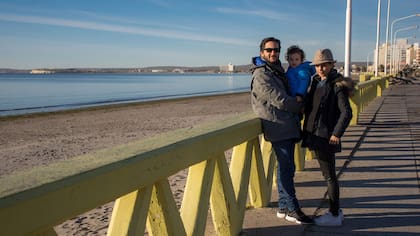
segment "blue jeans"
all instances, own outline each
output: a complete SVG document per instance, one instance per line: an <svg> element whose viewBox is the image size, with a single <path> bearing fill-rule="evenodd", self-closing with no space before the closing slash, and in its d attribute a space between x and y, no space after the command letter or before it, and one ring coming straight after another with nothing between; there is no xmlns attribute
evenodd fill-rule
<svg viewBox="0 0 420 236"><path fill-rule="evenodd" d="M287 209L290 211L294 211L300 209L299 204L296 195L294 181L295 170L294 157L294 148L295 142L292 140L281 140L283 141L272 142L272 146L277 157L278 168L277 169L277 185L279 198L278 205L280 209Z"/></svg>

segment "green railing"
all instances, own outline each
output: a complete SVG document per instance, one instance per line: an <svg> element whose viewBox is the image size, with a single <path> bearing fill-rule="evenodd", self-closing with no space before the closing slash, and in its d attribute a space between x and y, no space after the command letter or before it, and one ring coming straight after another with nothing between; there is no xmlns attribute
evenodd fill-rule
<svg viewBox="0 0 420 236"><path fill-rule="evenodd" d="M108 230L108 235L144 235L145 230L150 235L205 235L209 210L212 214L213 230L219 235L238 235L241 231L246 207L265 207L271 199L274 169L276 162L270 144L261 137L261 122L253 114L248 113L187 129L178 130L148 139L127 144L43 166L39 166L29 170L15 173L0 179L0 235L56 235L53 227L71 218L112 201L116 201ZM373 89L378 94L378 87L385 88L386 82L372 81L360 83L352 104L357 114L373 99ZM181 206L177 205L168 180L170 176L188 168L188 174ZM304 163L306 151L299 149L296 160ZM228 150L233 150L231 155L226 155Z"/></svg>

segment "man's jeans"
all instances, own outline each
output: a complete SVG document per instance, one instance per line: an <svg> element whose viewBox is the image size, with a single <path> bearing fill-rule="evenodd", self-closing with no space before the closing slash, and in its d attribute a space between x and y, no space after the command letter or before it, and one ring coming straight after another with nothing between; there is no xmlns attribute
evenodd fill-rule
<svg viewBox="0 0 420 236"><path fill-rule="evenodd" d="M278 168L277 169L277 183L279 198L278 204L280 209L287 209L290 211L294 211L300 209L299 204L296 196L294 182L295 169L294 158L294 146L295 144L293 140L281 140L283 141L272 142L272 146L277 157Z"/></svg>

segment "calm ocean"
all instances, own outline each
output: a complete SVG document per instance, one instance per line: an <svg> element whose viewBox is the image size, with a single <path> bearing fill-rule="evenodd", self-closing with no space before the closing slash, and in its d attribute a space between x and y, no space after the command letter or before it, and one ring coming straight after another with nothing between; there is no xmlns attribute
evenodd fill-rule
<svg viewBox="0 0 420 236"><path fill-rule="evenodd" d="M101 105L156 100L217 94L222 94L249 91L251 74L156 74L47 74L43 75L25 74L0 74L0 116L24 114L62 110Z"/></svg>

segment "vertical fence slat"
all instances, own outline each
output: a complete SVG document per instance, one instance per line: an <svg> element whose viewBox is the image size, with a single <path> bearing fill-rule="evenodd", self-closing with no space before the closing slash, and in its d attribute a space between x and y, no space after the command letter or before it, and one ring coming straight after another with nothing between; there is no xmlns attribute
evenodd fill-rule
<svg viewBox="0 0 420 236"><path fill-rule="evenodd" d="M213 184L211 192L210 204L213 221L214 226L216 231L219 236L229 236L238 235L241 229L234 228L235 224L234 223L238 211L234 192L229 172L225 158L224 154L221 154L217 159L215 171Z"/></svg>
<svg viewBox="0 0 420 236"><path fill-rule="evenodd" d="M249 196L250 205L254 207L261 207L266 205L270 200L271 195L271 191L272 177L267 178L267 173L273 172L269 169L274 169L274 165L270 161L271 156L271 152L266 152L264 156L260 148L260 143L258 137L250 141L252 144L252 167L250 175Z"/></svg>
<svg viewBox="0 0 420 236"><path fill-rule="evenodd" d="M149 209L149 205L152 191L152 186L132 192L116 200L115 202L107 235L109 236L130 235L135 235L144 234L147 215Z"/></svg>
<svg viewBox="0 0 420 236"><path fill-rule="evenodd" d="M168 235L177 235L181 236L186 235L186 233L174 199L168 182L165 178L164 180L160 181L155 184L153 189L147 224L147 228L149 235L161 236Z"/></svg>
<svg viewBox="0 0 420 236"><path fill-rule="evenodd" d="M204 235L207 220L211 189L212 187L213 175L215 167L215 158L210 159L199 163L190 167L188 173L188 175L184 192L182 205L180 210L181 218L182 218L187 235Z"/></svg>

